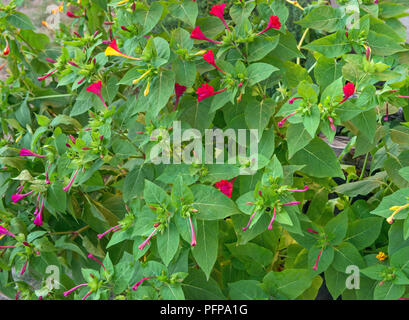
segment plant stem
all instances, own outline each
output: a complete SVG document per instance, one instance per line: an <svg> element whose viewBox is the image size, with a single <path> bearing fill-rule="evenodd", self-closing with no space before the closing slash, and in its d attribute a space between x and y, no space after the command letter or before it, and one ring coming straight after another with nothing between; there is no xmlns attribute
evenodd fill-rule
<svg viewBox="0 0 409 320"><path fill-rule="evenodd" d="M363 166L359 179L360 180L362 180L363 177L365 172L368 159L369 155L369 151L366 155Z"/></svg>

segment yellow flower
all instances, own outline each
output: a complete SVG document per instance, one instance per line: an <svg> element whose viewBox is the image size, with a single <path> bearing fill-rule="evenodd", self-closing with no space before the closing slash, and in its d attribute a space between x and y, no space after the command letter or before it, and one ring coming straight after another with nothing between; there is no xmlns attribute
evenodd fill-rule
<svg viewBox="0 0 409 320"><path fill-rule="evenodd" d="M147 71L141 76L137 79L133 80L133 82L131 83L136 84L145 77L152 71L150 69Z"/></svg>
<svg viewBox="0 0 409 320"><path fill-rule="evenodd" d="M206 50L202 50L198 51L198 52L193 55L195 56L202 55L206 53L208 51Z"/></svg>
<svg viewBox="0 0 409 320"><path fill-rule="evenodd" d="M149 93L150 86L150 82L148 82L147 86L144 92L144 96L146 97Z"/></svg>
<svg viewBox="0 0 409 320"><path fill-rule="evenodd" d="M63 6L64 2L62 1L59 7L59 11L62 12L63 12Z"/></svg>
<svg viewBox="0 0 409 320"><path fill-rule="evenodd" d="M113 38L109 46L106 48L105 53L106 56L118 56L136 60L140 60L140 58L137 58L126 55L120 51L116 43L116 40L114 39Z"/></svg>
<svg viewBox="0 0 409 320"><path fill-rule="evenodd" d="M117 3L118 6L124 4L128 2L130 0L124 0Z"/></svg>
<svg viewBox="0 0 409 320"><path fill-rule="evenodd" d="M47 22L43 20L41 23L42 25L48 28L49 28L49 26Z"/></svg>
<svg viewBox="0 0 409 320"><path fill-rule="evenodd" d="M392 225L394 216L402 210L409 207L409 203L406 204L402 206L393 206L389 208L389 210L394 211L386 220L390 225L391 223Z"/></svg>
<svg viewBox="0 0 409 320"><path fill-rule="evenodd" d="M383 261L386 260L387 256L384 252L379 252L377 256L376 257L379 261Z"/></svg>

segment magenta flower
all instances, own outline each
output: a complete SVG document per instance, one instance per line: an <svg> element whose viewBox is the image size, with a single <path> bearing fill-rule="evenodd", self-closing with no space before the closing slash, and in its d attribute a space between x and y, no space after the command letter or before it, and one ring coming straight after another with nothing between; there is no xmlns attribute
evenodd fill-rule
<svg viewBox="0 0 409 320"><path fill-rule="evenodd" d="M36 216L36 217L33 222L33 224L37 225L38 226L42 226L43 223L42 216L44 205L45 197L43 196L41 205L40 210Z"/></svg>
<svg viewBox="0 0 409 320"><path fill-rule="evenodd" d="M101 92L102 82L100 81L97 82L92 84L86 88L86 90L95 94L99 97L106 109L107 108L108 108L103 98L102 97Z"/></svg>
<svg viewBox="0 0 409 320"><path fill-rule="evenodd" d="M323 249L322 247L316 260L315 266L314 264L313 269L313 270L317 270L318 266L318 263L320 258L323 251Z"/></svg>
<svg viewBox="0 0 409 320"><path fill-rule="evenodd" d="M311 228L308 228L307 231L311 233L317 234L319 233Z"/></svg>
<svg viewBox="0 0 409 320"><path fill-rule="evenodd" d="M13 194L11 197L12 202L15 203L19 201L33 193L34 192L33 190L25 194Z"/></svg>
<svg viewBox="0 0 409 320"><path fill-rule="evenodd" d="M297 205L301 203L298 201L291 201L293 202L283 203L283 205Z"/></svg>
<svg viewBox="0 0 409 320"><path fill-rule="evenodd" d="M46 60L47 61L51 63L55 63L58 62L53 59L47 57Z"/></svg>
<svg viewBox="0 0 409 320"><path fill-rule="evenodd" d="M190 216L189 215L189 219L192 235L192 237L191 246L195 246L196 244L196 239L193 225L192 221Z"/></svg>
<svg viewBox="0 0 409 320"><path fill-rule="evenodd" d="M37 81L42 81L49 77L50 76L57 71L59 70L57 69L55 69L45 75L37 78L39 80Z"/></svg>
<svg viewBox="0 0 409 320"><path fill-rule="evenodd" d="M304 189L287 189L288 191L295 192L304 192L308 190L309 188L307 184L306 186L305 184Z"/></svg>
<svg viewBox="0 0 409 320"><path fill-rule="evenodd" d="M80 169L77 169L74 174L72 178L68 184L68 185L63 188L64 191L67 192L68 192L75 179L77 174L79 170Z"/></svg>
<svg viewBox="0 0 409 320"><path fill-rule="evenodd" d="M297 112L298 111L294 111L294 112L285 117L279 122L278 121L278 126L281 127L283 126L287 119L296 114Z"/></svg>
<svg viewBox="0 0 409 320"><path fill-rule="evenodd" d="M384 118L384 121L388 121L389 113L389 105L390 104L386 103L386 114Z"/></svg>
<svg viewBox="0 0 409 320"><path fill-rule="evenodd" d="M201 30L199 26L196 26L192 32L190 36L190 38L198 40L203 40L218 44L222 42L214 40L213 40L206 37Z"/></svg>
<svg viewBox="0 0 409 320"><path fill-rule="evenodd" d="M14 237L15 237L15 235L9 231L4 227L0 225L0 234L7 235Z"/></svg>
<svg viewBox="0 0 409 320"><path fill-rule="evenodd" d="M14 248L17 246L0 246L0 249L6 249L10 248Z"/></svg>
<svg viewBox="0 0 409 320"><path fill-rule="evenodd" d="M96 258L90 253L88 254L88 258L89 258L95 261L100 264L105 271L106 271L105 267L101 261Z"/></svg>
<svg viewBox="0 0 409 320"><path fill-rule="evenodd" d="M132 290L137 290L139 286L139 285L143 284L141 283L148 279L153 279L158 277L146 277L142 279L135 284L132 288Z"/></svg>
<svg viewBox="0 0 409 320"><path fill-rule="evenodd" d="M268 230L272 230L273 226L272 226L275 219L276 214L276 210L277 209L273 208L273 216L268 227Z"/></svg>
<svg viewBox="0 0 409 320"><path fill-rule="evenodd" d="M41 157L45 157L45 155L41 155L33 153L32 151L24 148L22 148L19 155L22 156L26 156Z"/></svg>
<svg viewBox="0 0 409 320"><path fill-rule="evenodd" d="M70 295L72 292L81 287L88 286L88 283L84 283L79 285L78 285L69 290L64 292L64 296L66 297Z"/></svg>
<svg viewBox="0 0 409 320"><path fill-rule="evenodd" d="M280 29L281 25L281 21L280 23L278 16L271 16L269 19L269 21L266 28L257 34L258 35L259 35L269 30L270 29Z"/></svg>
<svg viewBox="0 0 409 320"><path fill-rule="evenodd" d="M144 242L140 245L137 247L141 250L143 250L145 246L149 243L150 239L154 236L157 230L157 229L156 227L153 231Z"/></svg>
<svg viewBox="0 0 409 320"><path fill-rule="evenodd" d="M46 184L51 184L50 180L49 179L49 169L51 165L51 163L50 163L47 168L46 171L46 175L45 173L46 179Z"/></svg>
<svg viewBox="0 0 409 320"><path fill-rule="evenodd" d="M20 272L20 275L23 275L26 269L28 262L28 261L27 259L23 267Z"/></svg>
<svg viewBox="0 0 409 320"><path fill-rule="evenodd" d="M249 220L247 225L245 225L247 226L243 228L242 231L244 231L248 229L250 225L252 220L257 212L256 210L251 216Z"/></svg>
<svg viewBox="0 0 409 320"><path fill-rule="evenodd" d="M212 51L213 50L208 50L208 52L204 54L203 55L204 60L213 66L218 70L223 73L226 73L216 65L214 55Z"/></svg>
<svg viewBox="0 0 409 320"><path fill-rule="evenodd" d="M295 97L290 99L289 99L288 103L291 104L293 104L295 100L300 99L304 99L301 97Z"/></svg>
<svg viewBox="0 0 409 320"><path fill-rule="evenodd" d="M334 125L334 123L332 117L328 117L328 118L330 125L330 126L332 130L333 131L337 130L336 129Z"/></svg>
<svg viewBox="0 0 409 320"><path fill-rule="evenodd" d="M223 3L223 4L212 6L210 11L209 14L213 15L219 18L225 26L227 30L231 31L228 26L224 18L223 13L226 6L226 3Z"/></svg>
<svg viewBox="0 0 409 320"><path fill-rule="evenodd" d="M103 233L102 234L98 234L97 237L100 239L110 232L112 231L113 232L119 231L122 227L122 225L120 224L117 225L107 230Z"/></svg>
<svg viewBox="0 0 409 320"><path fill-rule="evenodd" d="M175 104L173 110L173 112L176 111L180 98L186 90L187 89L186 87L181 85L177 83L175 83L175 91L176 99Z"/></svg>

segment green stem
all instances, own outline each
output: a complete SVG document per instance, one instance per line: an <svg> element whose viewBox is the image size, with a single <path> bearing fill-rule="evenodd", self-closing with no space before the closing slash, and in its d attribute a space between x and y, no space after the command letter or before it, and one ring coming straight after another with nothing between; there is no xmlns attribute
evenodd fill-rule
<svg viewBox="0 0 409 320"><path fill-rule="evenodd" d="M60 95L55 95L45 96L35 97L27 99L27 101L31 101L35 100L44 99L54 98L69 97L73 95L71 94L62 94Z"/></svg>
<svg viewBox="0 0 409 320"><path fill-rule="evenodd" d="M363 166L360 177L359 176L359 180L362 180L363 177L365 172L367 163L369 156L369 151L366 155Z"/></svg>

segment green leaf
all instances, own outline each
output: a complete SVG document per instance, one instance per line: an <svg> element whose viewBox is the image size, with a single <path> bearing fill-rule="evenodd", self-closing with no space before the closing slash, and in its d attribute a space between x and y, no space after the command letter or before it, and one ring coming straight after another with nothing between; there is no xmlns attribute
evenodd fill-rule
<svg viewBox="0 0 409 320"><path fill-rule="evenodd" d="M331 33L343 28L345 22L344 17L343 10L339 8L333 8L330 6L319 6L311 10L302 20L295 22L306 28L310 28L318 30L322 30Z"/></svg>
<svg viewBox="0 0 409 320"><path fill-rule="evenodd" d="M346 235L348 226L348 215L346 210L344 210L335 217L330 220L325 226L324 228L325 232L328 236L328 241L333 245L337 245L342 242Z"/></svg>
<svg viewBox="0 0 409 320"><path fill-rule="evenodd" d="M182 284L182 287L185 294L186 299L191 300L226 300L217 282L212 278L206 280L206 278L202 271L195 269L189 269L189 275Z"/></svg>
<svg viewBox="0 0 409 320"><path fill-rule="evenodd" d="M249 44L249 48L248 49L250 53L248 57L248 61L251 62L257 61L262 59L263 58L269 53L276 48L279 42L279 35L276 35L278 36L270 37L256 38L254 41Z"/></svg>
<svg viewBox="0 0 409 320"><path fill-rule="evenodd" d="M189 0L185 0L181 2L183 3L173 3L168 6L171 15L178 19L179 19L188 24L192 26L196 26L196 20L198 13L198 8L197 3Z"/></svg>
<svg viewBox="0 0 409 320"><path fill-rule="evenodd" d="M259 285L259 281L253 280L238 280L240 281L233 282L228 284L229 289L229 293L230 299L235 300L268 300L268 295L263 291Z"/></svg>
<svg viewBox="0 0 409 320"><path fill-rule="evenodd" d="M317 51L322 54L328 58L333 58L338 57L344 54L350 52L351 48L343 31L339 31L332 34L318 39L313 41L305 46L303 47L311 51Z"/></svg>
<svg viewBox="0 0 409 320"><path fill-rule="evenodd" d="M157 248L160 256L165 265L168 266L170 262L175 255L178 249L179 245L179 234L177 229L174 223L169 223L168 227L164 230L163 234L159 234L157 237Z"/></svg>
<svg viewBox="0 0 409 320"><path fill-rule="evenodd" d="M153 173L151 167L143 166L138 166L129 172L126 176L124 180L123 189L123 200L126 202L130 200L135 197L139 197L143 195L144 185L145 178L152 179L153 177Z"/></svg>
<svg viewBox="0 0 409 320"><path fill-rule="evenodd" d="M309 144L309 143L312 139L311 135L308 132L304 125L300 123L301 124L293 124L289 125L287 132L287 138L288 150L289 154L288 155L289 159L297 152Z"/></svg>
<svg viewBox="0 0 409 320"><path fill-rule="evenodd" d="M35 28L33 24L29 18L24 14L20 12L16 11L7 17L7 23L8 23L17 28L24 29L34 30Z"/></svg>
<svg viewBox="0 0 409 320"><path fill-rule="evenodd" d="M400 298L404 294L406 287L402 285L397 285L395 284L391 281L385 281L381 286L379 285L376 286L374 292L374 299L377 300L396 300Z"/></svg>
<svg viewBox="0 0 409 320"><path fill-rule="evenodd" d="M364 267L365 265L364 261L361 255L357 249L354 245L348 242L342 242L341 244L334 248L335 253L333 262L332 266L336 270L340 272L346 272L348 266L353 265L357 266L360 268Z"/></svg>
<svg viewBox="0 0 409 320"><path fill-rule="evenodd" d="M338 177L345 178L337 158L334 152L324 141L317 137L310 142L310 143L295 154L290 161L290 164L297 165L304 165L306 166L300 170L303 172L314 177L322 178L327 177Z"/></svg>
<svg viewBox="0 0 409 320"><path fill-rule="evenodd" d="M274 296L278 293L283 295L291 300L296 298L300 295L307 289L311 286L312 282L313 276L309 270L305 269L287 269L280 272L276 272L272 271L265 276L263 280L262 287L269 292Z"/></svg>
<svg viewBox="0 0 409 320"><path fill-rule="evenodd" d="M145 178L144 196L145 200L147 203L164 205L166 207L169 205L171 200L169 195L160 187L150 181L146 179Z"/></svg>
<svg viewBox="0 0 409 320"><path fill-rule="evenodd" d="M216 188L211 186L196 184L191 187L195 200L192 205L199 211L197 215L197 219L204 220L219 220L240 213L234 202Z"/></svg>
<svg viewBox="0 0 409 320"><path fill-rule="evenodd" d="M345 240L351 242L359 251L373 244L378 237L381 231L382 223L382 219L375 217L366 218L354 221L348 226L347 235Z"/></svg>
<svg viewBox="0 0 409 320"><path fill-rule="evenodd" d="M254 98L248 100L248 103L245 110L245 120L247 124L249 129L258 129L258 137L262 137L263 133L267 126L273 113L274 103L273 99L269 99L258 101Z"/></svg>
<svg viewBox="0 0 409 320"><path fill-rule="evenodd" d="M212 270L217 258L218 248L218 232L219 228L218 221L212 221L196 220L197 224L196 237L197 242L196 246L192 248L192 252L193 256L200 267L206 275L208 281Z"/></svg>
<svg viewBox="0 0 409 320"><path fill-rule="evenodd" d="M52 185L48 188L47 197L47 204L48 204L56 210L60 212L65 212L66 208L66 192L64 192L62 183L58 182L55 182L51 184Z"/></svg>
<svg viewBox="0 0 409 320"><path fill-rule="evenodd" d="M263 80L267 79L272 73L279 70L279 69L269 64L263 63L254 63L249 66L247 70L247 74L249 81L249 85L252 86Z"/></svg>

